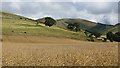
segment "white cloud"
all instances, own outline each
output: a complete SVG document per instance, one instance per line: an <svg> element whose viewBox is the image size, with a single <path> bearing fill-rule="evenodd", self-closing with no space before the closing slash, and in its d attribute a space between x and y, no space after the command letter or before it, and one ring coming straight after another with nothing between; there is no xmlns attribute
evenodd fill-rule
<svg viewBox="0 0 120 68"><path fill-rule="evenodd" d="M17 11L21 11L20 6L20 5L14 2L12 2L10 6L12 7L10 8L13 8L17 10Z"/></svg>
<svg viewBox="0 0 120 68"><path fill-rule="evenodd" d="M22 0L2 0L2 2L22 2Z"/></svg>
<svg viewBox="0 0 120 68"><path fill-rule="evenodd" d="M116 4L118 3L110 2L111 3L107 2L102 3L100 2L79 2L75 3L71 2L59 2L61 3L57 2L5 2L7 3L3 3L3 11L5 11L18 14L21 15L31 18L35 19L44 17L45 16L50 16L54 18L80 18L90 20L92 21L105 23L110 24L116 24L117 22L117 9Z"/></svg>
<svg viewBox="0 0 120 68"><path fill-rule="evenodd" d="M119 2L119 0L2 0L2 2L75 2L73 3L78 2Z"/></svg>

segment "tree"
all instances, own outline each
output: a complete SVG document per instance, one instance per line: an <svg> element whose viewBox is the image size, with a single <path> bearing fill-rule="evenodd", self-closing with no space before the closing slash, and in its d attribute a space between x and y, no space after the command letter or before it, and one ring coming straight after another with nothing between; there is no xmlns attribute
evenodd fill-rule
<svg viewBox="0 0 120 68"><path fill-rule="evenodd" d="M80 27L75 27L75 29L73 29L77 32L80 31Z"/></svg>
<svg viewBox="0 0 120 68"><path fill-rule="evenodd" d="M67 25L67 28L71 30L71 32L74 28L74 25L71 23Z"/></svg>
<svg viewBox="0 0 120 68"><path fill-rule="evenodd" d="M78 23L69 23L67 27L69 29L73 31L77 31L76 32L80 31L80 24Z"/></svg>
<svg viewBox="0 0 120 68"><path fill-rule="evenodd" d="M113 33L112 32L108 32L106 35L107 39L111 41L109 42L113 42Z"/></svg>
<svg viewBox="0 0 120 68"><path fill-rule="evenodd" d="M120 32L116 32L114 35L113 40L117 42L120 42Z"/></svg>
<svg viewBox="0 0 120 68"><path fill-rule="evenodd" d="M80 31L80 24L78 23L74 23L74 28L75 26L74 30L77 32Z"/></svg>
<svg viewBox="0 0 120 68"><path fill-rule="evenodd" d="M50 27L54 25L56 22L57 21L50 17L45 17L45 25Z"/></svg>
<svg viewBox="0 0 120 68"><path fill-rule="evenodd" d="M114 35L112 32L108 32L106 35L108 40L109 39L112 43L113 41L120 42L120 39L119 32L116 32Z"/></svg>
<svg viewBox="0 0 120 68"><path fill-rule="evenodd" d="M97 38L101 36L102 34L98 32L93 32L92 34Z"/></svg>
<svg viewBox="0 0 120 68"><path fill-rule="evenodd" d="M97 30L85 30L86 33L89 33L93 35L97 38L101 36L102 34Z"/></svg>
<svg viewBox="0 0 120 68"><path fill-rule="evenodd" d="M120 36L120 32L117 32L114 34Z"/></svg>
<svg viewBox="0 0 120 68"><path fill-rule="evenodd" d="M113 36L113 40L117 42L120 42L120 36L119 36L115 34Z"/></svg>

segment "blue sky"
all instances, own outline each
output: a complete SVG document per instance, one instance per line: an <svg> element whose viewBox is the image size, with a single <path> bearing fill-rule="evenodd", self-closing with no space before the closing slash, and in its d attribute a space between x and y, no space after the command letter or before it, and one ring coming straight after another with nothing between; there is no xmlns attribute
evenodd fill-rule
<svg viewBox="0 0 120 68"><path fill-rule="evenodd" d="M85 2L75 0L73 1L66 0L66 2L63 1L59 2L52 0L53 1L45 0L43 0L47 2L41 2L40 0L36 0L36 2L32 0L23 0L25 1L21 0L16 0L13 2L12 0L10 1L5 0L0 3L2 3L2 7L0 7L1 8L3 8L0 11L2 11L16 14L31 18L36 19L48 16L50 16L57 19L64 18L80 18L85 19L96 22L100 22L104 24L110 24L114 25L114 24L118 23L118 3L117 1L119 0L114 0L114 2L111 0L107 1L109 0L103 1L105 0L97 0L93 2L89 0L83 1Z"/></svg>

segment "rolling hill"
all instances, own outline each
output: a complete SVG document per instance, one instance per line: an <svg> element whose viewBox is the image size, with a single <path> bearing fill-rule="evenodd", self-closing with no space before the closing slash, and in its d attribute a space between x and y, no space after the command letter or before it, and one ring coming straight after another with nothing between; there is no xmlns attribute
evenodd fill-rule
<svg viewBox="0 0 120 68"><path fill-rule="evenodd" d="M60 38L77 39L82 40L86 40L86 37L84 33L82 32L74 32L66 30L60 28L55 26L49 27L48 27L43 24L36 25L36 20L34 20L21 16L13 14L2 12L1 11L2 17L1 16L2 20L2 29L3 33L2 31L3 36L25 36L23 37L32 36L36 36L40 38L44 36L45 37L49 37L47 38L51 37Z"/></svg>
<svg viewBox="0 0 120 68"><path fill-rule="evenodd" d="M96 23L85 20L81 19L71 19L68 18L64 19L59 19L57 20L58 24L61 23L62 24L63 23L67 24L72 23L79 23L82 30L83 29L84 30L90 27L92 27L96 25ZM59 27L60 27L60 25L56 25Z"/></svg>
<svg viewBox="0 0 120 68"><path fill-rule="evenodd" d="M61 28L67 29L67 24L72 23L79 23L80 24L80 28L83 30L94 31L94 32L98 32L102 34L106 34L108 31L117 32L118 30L118 26L114 25L108 25L99 23L93 22L87 20L81 19L60 19L56 21L58 22L56 26L60 27Z"/></svg>
<svg viewBox="0 0 120 68"><path fill-rule="evenodd" d="M97 32L104 35L105 34L109 31L116 32L118 31L118 27L117 23L116 25L109 25L97 23L82 19L72 19L68 18L60 19L55 20L57 21L56 25L53 26L49 28L49 27L44 26L43 21L44 23L44 18L43 18L36 20L35 20L21 16L13 14L2 12L0 12L1 15L2 13L2 18L1 16L2 20L3 24L2 23L3 29L2 28L3 32L3 35L21 35L25 36L23 35L34 36L42 36L55 37L68 38L73 39L86 40L86 35L85 37L84 31L87 30L93 32ZM78 23L80 24L80 28L83 30L80 32L76 32L70 31L67 29L67 25L70 23ZM36 25L36 22L40 22L40 24L38 25Z"/></svg>
<svg viewBox="0 0 120 68"><path fill-rule="evenodd" d="M114 33L118 31L118 25L110 25L98 23L86 20L82 19L75 19L65 18L63 19L57 19L57 23L56 26L60 28L68 30L67 29L67 25L71 23L79 23L80 24L80 28L85 31L86 30L90 32L97 32L104 35L105 34L109 31L115 32ZM43 22L44 20L44 18L40 19L39 19L36 21Z"/></svg>

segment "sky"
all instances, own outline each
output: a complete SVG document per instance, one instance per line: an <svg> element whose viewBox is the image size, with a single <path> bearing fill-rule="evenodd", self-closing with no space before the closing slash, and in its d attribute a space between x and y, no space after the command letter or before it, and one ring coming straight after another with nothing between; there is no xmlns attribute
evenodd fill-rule
<svg viewBox="0 0 120 68"><path fill-rule="evenodd" d="M67 18L79 18L89 20L95 22L97 22L105 24L109 24L114 25L118 23L118 0L108 0L110 1L106 0L105 1L103 0L94 0L96 1L92 0L93 1L87 0L83 0L85 1L81 0L81 1L76 0L72 1L74 0L65 0L67 1L59 0L57 1L53 0L49 1L51 0L42 0L44 1L37 0L33 1L35 0L13 0L15 1L11 0L3 0L0 4L2 4L2 6L0 6L0 8L3 8L1 9L0 10L0 11L12 13L19 15L20 15L34 19L37 19L42 18L48 16L52 17L56 19ZM59 2L60 1L62 2Z"/></svg>

